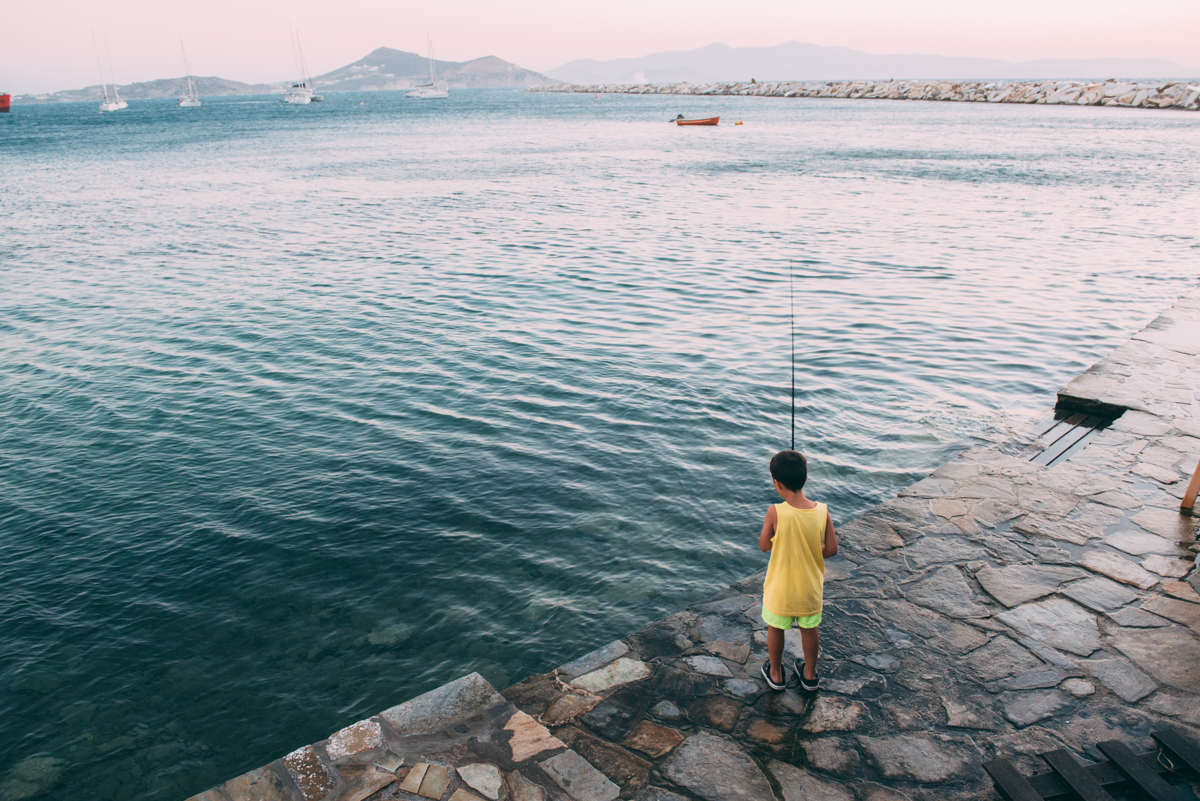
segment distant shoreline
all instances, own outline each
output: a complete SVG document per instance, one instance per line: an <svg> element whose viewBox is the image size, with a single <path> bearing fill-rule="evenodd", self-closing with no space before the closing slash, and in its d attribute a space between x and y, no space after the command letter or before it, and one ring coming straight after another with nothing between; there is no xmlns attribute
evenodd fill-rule
<svg viewBox="0 0 1200 801"><path fill-rule="evenodd" d="M1161 80L1157 81L1105 81L1101 82L1071 81L892 81L791 81L719 83L626 84L580 85L562 83L528 88L529 92L779 97L914 100L1069 105L1096 105L1142 108L1200 110L1200 81Z"/></svg>

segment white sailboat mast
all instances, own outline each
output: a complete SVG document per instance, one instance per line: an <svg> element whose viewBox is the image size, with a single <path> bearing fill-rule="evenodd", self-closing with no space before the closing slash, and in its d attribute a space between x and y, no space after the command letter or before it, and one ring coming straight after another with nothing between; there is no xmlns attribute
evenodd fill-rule
<svg viewBox="0 0 1200 801"><path fill-rule="evenodd" d="M120 102L119 91L115 79L115 72L112 65L111 56L106 37L104 37L106 53L106 57L109 64L109 72L114 92L114 99L116 102Z"/></svg>
<svg viewBox="0 0 1200 801"><path fill-rule="evenodd" d="M311 77L308 71L306 61L304 57L302 47L299 38L298 31L295 36L296 40L296 46L299 57L302 78L308 88L314 88L312 85Z"/></svg>
<svg viewBox="0 0 1200 801"><path fill-rule="evenodd" d="M427 32L427 50L429 58L430 80L431 85L435 85L435 80L431 38Z"/></svg>
<svg viewBox="0 0 1200 801"><path fill-rule="evenodd" d="M111 102L107 89L107 81L104 74L101 58L99 52L98 46L93 29L92 34L94 49L97 61L97 65L102 81L102 86L105 103Z"/></svg>
<svg viewBox="0 0 1200 801"><path fill-rule="evenodd" d="M196 96L190 73L190 65L187 57L185 48L182 39L181 42L181 50L185 66L185 70L188 86L189 98L195 98Z"/></svg>

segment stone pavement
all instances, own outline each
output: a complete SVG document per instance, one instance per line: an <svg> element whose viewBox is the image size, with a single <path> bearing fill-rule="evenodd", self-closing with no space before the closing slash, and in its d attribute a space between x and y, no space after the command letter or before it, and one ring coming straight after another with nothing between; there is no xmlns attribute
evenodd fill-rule
<svg viewBox="0 0 1200 801"><path fill-rule="evenodd" d="M1200 291L1187 297L1060 392L1059 408L1121 416L1049 467L1031 460L1041 454L1049 421L1035 421L1004 446L966 451L928 477L838 530L842 553L827 563L820 692L769 692L757 674L765 657L765 630L759 618L762 573L547 674L534 675L498 694L475 674L382 713L196 797L191 801L357 801L381 799L650 801L762 799L852 801L997 797L979 765L990 758L1009 758L1027 774L1046 770L1036 754L1061 747L1090 762L1102 759L1093 744L1116 737L1149 751L1149 731L1169 725L1200 742L1200 576L1197 572L1197 521L1177 512L1183 489L1200 456ZM787 651L799 656L799 638L788 638Z"/></svg>

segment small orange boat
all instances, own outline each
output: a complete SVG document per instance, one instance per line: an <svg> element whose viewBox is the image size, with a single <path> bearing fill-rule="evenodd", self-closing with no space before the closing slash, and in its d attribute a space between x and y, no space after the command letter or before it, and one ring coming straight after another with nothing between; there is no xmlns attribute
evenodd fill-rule
<svg viewBox="0 0 1200 801"><path fill-rule="evenodd" d="M717 126L721 117L713 117L711 118L691 120L683 119L676 119L675 121L678 126Z"/></svg>

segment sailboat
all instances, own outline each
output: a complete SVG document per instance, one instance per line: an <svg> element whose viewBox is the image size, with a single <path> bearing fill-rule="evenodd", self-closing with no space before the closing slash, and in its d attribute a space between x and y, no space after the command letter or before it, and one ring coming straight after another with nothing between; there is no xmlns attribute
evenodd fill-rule
<svg viewBox="0 0 1200 801"><path fill-rule="evenodd" d="M448 85L445 80L435 75L432 44L427 34L427 42L429 57L430 83L420 85L406 92L406 97L417 99L443 99L448 98Z"/></svg>
<svg viewBox="0 0 1200 801"><path fill-rule="evenodd" d="M96 55L98 68L101 76L104 98L99 107L101 112L111 112L128 108L128 103L120 98L114 75L112 80L113 86L113 94L110 98L108 90L108 84L105 77L93 31L93 42ZM109 60L110 74L112 74L112 67L111 56L108 50L106 39L106 54Z"/></svg>
<svg viewBox="0 0 1200 801"><path fill-rule="evenodd" d="M190 65L187 58L185 49L181 39L181 51L183 56L188 87L188 91L187 95L181 95L178 99L178 106L182 108L198 107L201 106L201 102L195 91L190 74Z"/></svg>
<svg viewBox="0 0 1200 801"><path fill-rule="evenodd" d="M300 45L298 34L291 32L294 64L300 69L300 82L293 83L284 96L283 102L289 104L303 105L323 98L318 95L314 95Z"/></svg>

